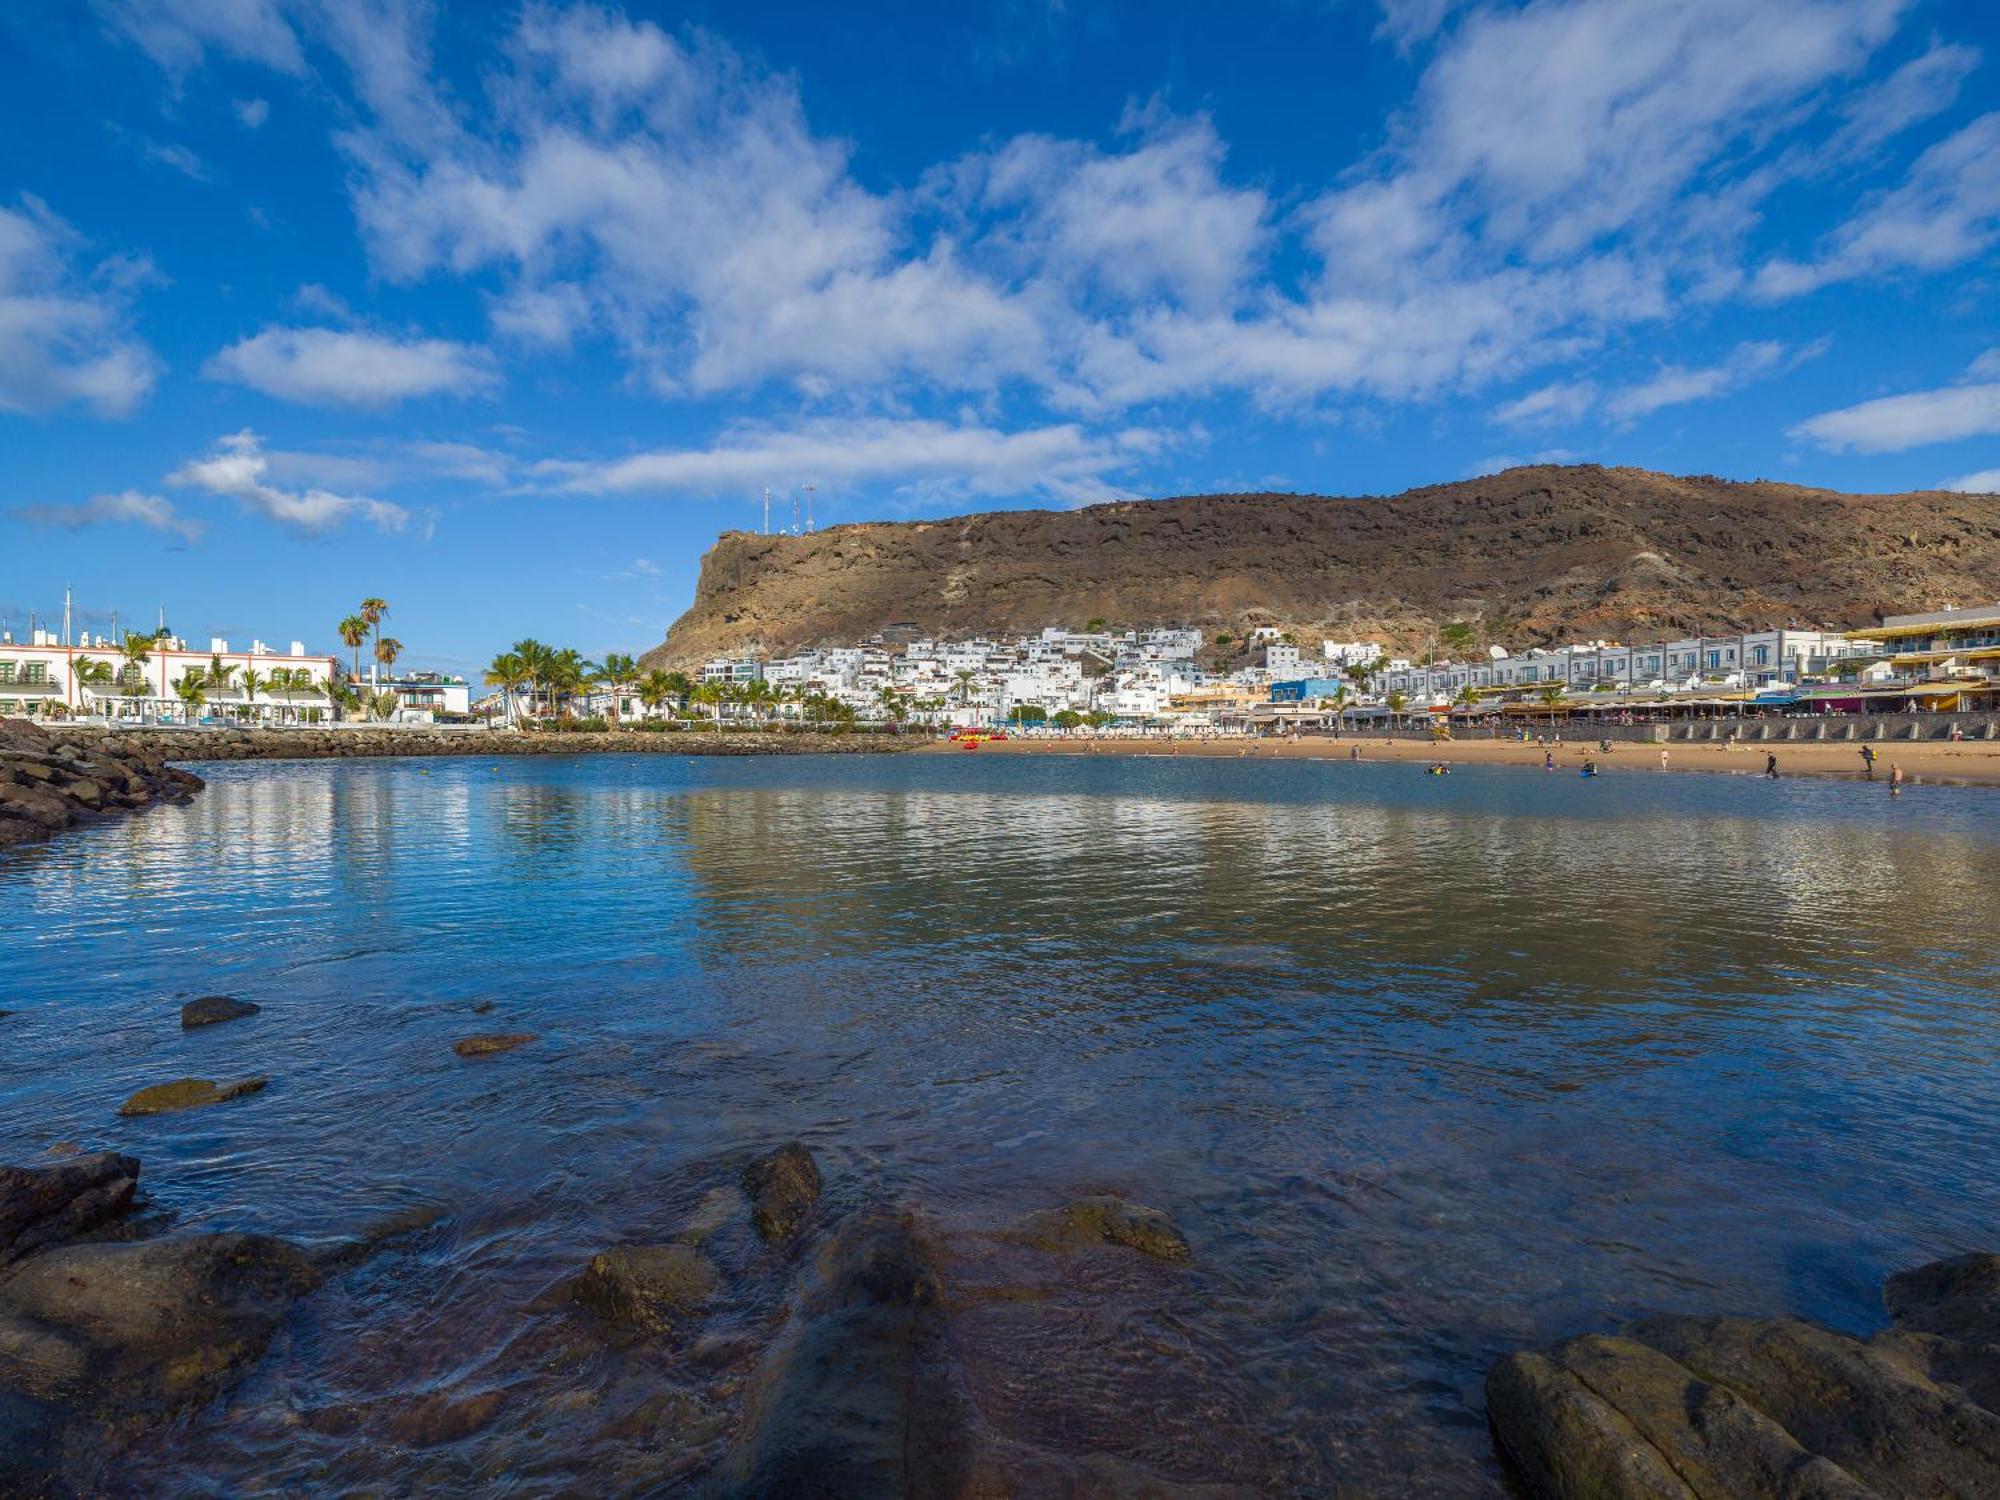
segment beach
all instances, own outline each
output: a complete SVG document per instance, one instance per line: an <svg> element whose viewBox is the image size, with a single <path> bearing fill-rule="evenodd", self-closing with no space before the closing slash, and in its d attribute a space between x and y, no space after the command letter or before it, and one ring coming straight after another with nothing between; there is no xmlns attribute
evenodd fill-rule
<svg viewBox="0 0 2000 1500"><path fill-rule="evenodd" d="M1544 765L1544 746L1510 740L1464 739L1442 744L1411 738L1351 735L1341 737L1169 739L1165 738L1019 738L984 742L975 753L983 755L1105 755L1347 761L1358 746L1363 760L1462 765L1500 765L1539 769ZM1603 774L1701 772L1763 776L1768 752L1777 756L1779 774L1867 779L1859 742L1745 742L1733 748L1721 742L1677 742L1663 746L1613 740L1608 754L1594 740L1565 738L1560 747L1550 747L1560 770L1577 771L1591 758ZM1910 784L2000 785L2000 743L1984 741L1871 742L1877 753L1873 779L1887 787L1891 767L1900 767ZM932 753L968 754L959 744L941 742L925 748Z"/></svg>

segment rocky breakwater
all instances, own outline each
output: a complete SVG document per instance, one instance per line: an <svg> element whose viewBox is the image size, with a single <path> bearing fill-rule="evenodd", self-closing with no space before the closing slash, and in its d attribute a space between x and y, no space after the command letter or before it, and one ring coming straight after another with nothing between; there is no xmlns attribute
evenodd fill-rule
<svg viewBox="0 0 2000 1500"><path fill-rule="evenodd" d="M97 817L144 808L162 800L182 800L203 785L199 777L166 764L167 752L155 743L59 728L52 730L18 719L0 721L0 847L44 837Z"/></svg>
<svg viewBox="0 0 2000 1500"><path fill-rule="evenodd" d="M100 746L180 762L446 756L570 755L611 753L749 756L753 755L890 753L910 749L929 741L924 734L717 731L693 727L665 732L632 730L554 733L354 726L327 728L71 731L76 745Z"/></svg>
<svg viewBox="0 0 2000 1500"><path fill-rule="evenodd" d="M1910 1496L1963 1500L2000 1495L2000 1256L1971 1253L1892 1276L1884 1293L1891 1327L1864 1341L1796 1319L1664 1316L1640 1320L1611 1335L1585 1335L1502 1359L1487 1377L1488 1412L1497 1438L1537 1500L1842 1500Z"/></svg>

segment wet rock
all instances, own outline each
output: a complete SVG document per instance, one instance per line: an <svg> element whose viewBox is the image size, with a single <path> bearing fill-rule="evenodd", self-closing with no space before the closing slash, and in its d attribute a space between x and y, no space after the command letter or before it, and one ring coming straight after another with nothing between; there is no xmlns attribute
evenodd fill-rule
<svg viewBox="0 0 2000 1500"><path fill-rule="evenodd" d="M752 1223L761 1237L770 1243L786 1243L797 1233L821 1194L821 1178L812 1155L802 1143L794 1141L751 1161L743 1170L741 1182L751 1201Z"/></svg>
<svg viewBox="0 0 2000 1500"><path fill-rule="evenodd" d="M909 1215L875 1210L843 1219L816 1258L787 1327L754 1377L736 1445L721 1467L717 1494L772 1500L818 1500L822 1497L942 1497L963 1495L975 1460L976 1434L951 1358L936 1268Z"/></svg>
<svg viewBox="0 0 2000 1500"><path fill-rule="evenodd" d="M212 1105L259 1092L267 1086L269 1078L258 1076L223 1084L203 1079L182 1079L141 1089L120 1106L119 1115L129 1117L146 1116Z"/></svg>
<svg viewBox="0 0 2000 1500"><path fill-rule="evenodd" d="M130 1207L141 1166L137 1158L107 1152L73 1158L48 1168L0 1167L0 1268L41 1248L70 1239L124 1213Z"/></svg>
<svg viewBox="0 0 2000 1500"><path fill-rule="evenodd" d="M258 1235L216 1234L117 1244L79 1244L47 1250L22 1262L0 1282L0 1385L31 1398L98 1412L164 1412L209 1399L228 1386L258 1357L295 1300L317 1285L318 1275L302 1252L281 1241Z"/></svg>
<svg viewBox="0 0 2000 1500"><path fill-rule="evenodd" d="M2000 1254L1974 1253L1936 1262L1892 1276L1885 1285L1884 1300L1889 1314L1899 1329L1910 1332L1938 1335L1971 1343L2000 1346Z"/></svg>
<svg viewBox="0 0 2000 1500"><path fill-rule="evenodd" d="M716 1289L719 1279L715 1268L699 1250L683 1242L662 1245L622 1247L598 1253L572 1285L573 1300L614 1326L650 1333L665 1332L686 1326Z"/></svg>
<svg viewBox="0 0 2000 1500"><path fill-rule="evenodd" d="M1993 1257L1964 1257L1906 1273L1891 1281L1886 1298L1899 1327L1866 1342L1794 1319L1657 1317L1632 1323L1617 1337L1585 1336L1502 1359L1488 1375L1487 1398L1494 1433L1535 1495L1543 1500L1740 1497L1744 1500L1852 1500L1874 1495L1920 1495L1961 1500L2000 1494L2000 1418L1990 1404L2000 1389L2000 1349L1991 1341L2000 1261Z"/></svg>
<svg viewBox="0 0 2000 1500"><path fill-rule="evenodd" d="M1164 1212L1104 1194L1076 1199L1060 1208L1029 1217L1019 1232L1026 1242L1042 1250L1061 1251L1099 1243L1123 1246L1168 1263L1187 1263L1192 1255L1178 1227Z"/></svg>
<svg viewBox="0 0 2000 1500"><path fill-rule="evenodd" d="M181 1009L181 1026L186 1029L221 1023L255 1014L261 1010L260 1005L226 996L205 996L184 1004Z"/></svg>
<svg viewBox="0 0 2000 1500"><path fill-rule="evenodd" d="M504 1034L483 1034L467 1037L455 1043L453 1049L459 1057L468 1058L490 1055L505 1052L536 1040L535 1034L525 1033L508 1033Z"/></svg>
<svg viewBox="0 0 2000 1500"><path fill-rule="evenodd" d="M471 1009L472 1013L481 1015L491 1013L495 1008L495 1002L491 1000L483 1000L472 1004Z"/></svg>
<svg viewBox="0 0 2000 1500"><path fill-rule="evenodd" d="M63 1475L75 1458L71 1450L76 1449L69 1413L60 1407L0 1389L0 1495L65 1500L78 1492Z"/></svg>

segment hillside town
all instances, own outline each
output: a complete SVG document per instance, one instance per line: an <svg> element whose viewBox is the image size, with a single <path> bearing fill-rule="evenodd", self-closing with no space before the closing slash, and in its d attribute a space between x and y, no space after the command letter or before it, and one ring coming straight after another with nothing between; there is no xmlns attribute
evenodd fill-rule
<svg viewBox="0 0 2000 1500"><path fill-rule="evenodd" d="M340 622L350 656L213 638L204 650L166 629L111 636L34 626L23 642L0 630L0 715L158 724L332 724L345 721L511 725L547 718L639 724L691 717L717 722L841 721L952 728L1225 732L1546 717L1637 720L1725 714L1989 711L2000 706L2000 604L1887 617L1878 627L1841 632L1785 627L1636 644L1600 640L1515 650L1496 644L1466 651L1472 627L1448 624L1420 661L1373 640L1299 640L1295 632L1259 625L1241 635L1184 628L1115 631L1051 626L1032 636L952 641L884 638L768 659L749 654L712 660L693 673L651 669L616 653L597 663L526 640L496 658L481 695L460 675L394 669L401 647L364 614Z"/></svg>

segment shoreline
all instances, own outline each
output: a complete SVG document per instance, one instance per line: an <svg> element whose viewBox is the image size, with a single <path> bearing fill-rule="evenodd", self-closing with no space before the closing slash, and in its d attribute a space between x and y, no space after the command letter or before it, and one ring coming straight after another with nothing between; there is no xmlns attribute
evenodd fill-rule
<svg viewBox="0 0 2000 1500"><path fill-rule="evenodd" d="M695 728L666 732L630 730L572 733L379 728L332 729L303 726L283 729L72 729L66 735L79 743L156 755L175 764L234 761L460 756L481 757L623 753L685 755L889 754L915 749L926 742L919 735L839 734L814 731L723 731Z"/></svg>
<svg viewBox="0 0 2000 1500"><path fill-rule="evenodd" d="M1353 747L1360 746L1363 762L1507 766L1525 770L1542 770L1544 746L1514 741L1462 740L1444 743L1348 734L1340 738L1171 740L1167 739L1011 739L981 744L975 754L1022 754L1156 758L1199 757L1226 759L1348 761ZM1595 759L1602 774L1662 773L1661 750L1667 750L1666 771L1762 776L1767 753L1777 755L1779 776L1806 776L1862 782L1868 780L1857 744L1832 742L1743 743L1733 748L1718 742L1676 742L1666 746L1613 740L1609 753L1599 750L1595 740L1566 741L1553 751L1559 771L1575 774L1586 759ZM1901 766L1907 784L2000 787L2000 742L1889 742L1878 746L1873 781L1887 788L1891 766ZM959 745L934 740L923 745L923 753L967 754Z"/></svg>

